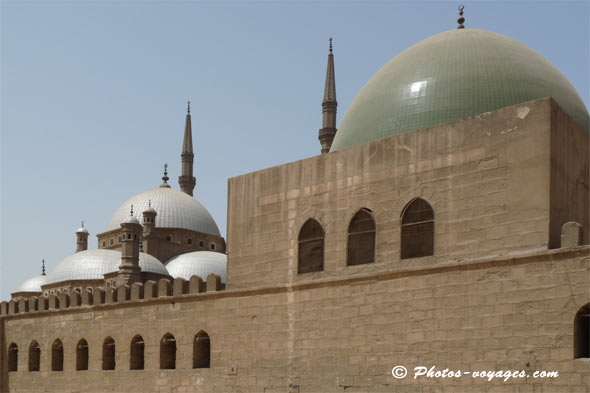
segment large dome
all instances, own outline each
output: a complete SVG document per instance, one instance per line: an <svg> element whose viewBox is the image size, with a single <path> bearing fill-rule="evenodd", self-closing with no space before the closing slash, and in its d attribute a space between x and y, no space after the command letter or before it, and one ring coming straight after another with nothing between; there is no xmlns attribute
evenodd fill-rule
<svg viewBox="0 0 590 393"><path fill-rule="evenodd" d="M107 249L95 249L78 252L70 256L59 262L48 277L45 284L49 284L73 280L99 280L104 279L104 274L118 271L118 268L121 263L121 252ZM165 275L169 275L167 270L163 264L156 258L148 254L140 253L139 258L139 266L143 272L150 272Z"/></svg>
<svg viewBox="0 0 590 393"><path fill-rule="evenodd" d="M119 229L122 222L129 218L130 206L133 205L134 216L142 223L142 214L149 206L151 200L151 207L155 209L157 213L156 220L156 227L179 228L187 229L213 235L220 236L219 230L214 220L206 208L194 198L180 191L170 188L161 187L146 191L131 198L121 205L112 217L106 229L108 231Z"/></svg>
<svg viewBox="0 0 590 393"><path fill-rule="evenodd" d="M207 280L208 275L212 273L220 276L222 284L226 282L226 277L227 255L222 253L207 251L197 251L178 255L168 260L165 264L170 275L174 278L180 277L188 280L193 276L200 276L203 280Z"/></svg>
<svg viewBox="0 0 590 393"><path fill-rule="evenodd" d="M544 58L526 45L497 33L471 29L457 29L435 35L409 48L394 58L377 72L367 83L353 101L343 118L332 145L331 152L400 134L460 120L472 116L531 100L550 96L587 132L589 125L588 113L582 100L570 82Z"/></svg>

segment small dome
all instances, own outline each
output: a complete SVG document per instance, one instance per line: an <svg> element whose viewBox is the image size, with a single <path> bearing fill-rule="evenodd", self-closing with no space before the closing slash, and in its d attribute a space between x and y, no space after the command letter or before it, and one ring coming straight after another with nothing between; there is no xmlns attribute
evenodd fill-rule
<svg viewBox="0 0 590 393"><path fill-rule="evenodd" d="M76 232L77 233L84 233L88 234L89 233L87 229L83 227L81 227L77 229Z"/></svg>
<svg viewBox="0 0 590 393"><path fill-rule="evenodd" d="M180 191L170 188L156 188L134 196L121 205L112 217L105 231L115 230L120 228L120 224L128 218L130 205L133 205L134 217L141 218L144 211L149 208L150 200L152 208L157 212L155 225L159 227L187 229L217 236L221 236L219 230L213 218L204 206L191 196Z"/></svg>
<svg viewBox="0 0 590 393"><path fill-rule="evenodd" d="M502 35L487 31L471 29L457 29L438 34L420 42L401 53L381 68L358 93L343 117L330 150L335 151L393 136L457 121L487 112L545 97L552 97L584 130L589 131L589 115L584 103L571 83L548 61L528 46Z"/></svg>
<svg viewBox="0 0 590 393"><path fill-rule="evenodd" d="M121 251L102 249L95 249L78 252L60 261L47 278L47 284L73 280L97 280L104 279L104 274L117 271L121 261ZM165 275L169 275L168 271L162 263L154 257L148 254L140 253L139 260L140 269L144 272L150 272Z"/></svg>
<svg viewBox="0 0 590 393"><path fill-rule="evenodd" d="M227 255L222 253L207 251L197 251L176 256L168 260L165 264L168 271L173 278L181 277L188 280L193 276L199 276L205 281L210 273L220 275L222 284L226 282L226 277Z"/></svg>
<svg viewBox="0 0 590 393"><path fill-rule="evenodd" d="M156 210L150 206L149 206L142 212L144 213L148 213L157 214Z"/></svg>
<svg viewBox="0 0 590 393"><path fill-rule="evenodd" d="M135 224L140 225L139 221L133 216L131 215L130 214L124 222L123 220L123 223L130 224Z"/></svg>
<svg viewBox="0 0 590 393"><path fill-rule="evenodd" d="M48 277L44 275L40 275L28 279L23 282L17 289L14 293L23 292L42 292L41 287L43 285L45 285Z"/></svg>

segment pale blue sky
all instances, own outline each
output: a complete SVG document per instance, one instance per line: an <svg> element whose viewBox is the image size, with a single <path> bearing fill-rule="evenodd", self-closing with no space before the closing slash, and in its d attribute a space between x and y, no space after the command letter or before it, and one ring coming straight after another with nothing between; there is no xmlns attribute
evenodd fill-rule
<svg viewBox="0 0 590 393"><path fill-rule="evenodd" d="M75 231L83 218L90 233L90 248L97 248L96 235L104 230L112 214L128 197L161 184L162 164L169 163L171 183L177 188L186 101L191 99L197 183L195 196L208 208L225 236L227 178L315 155L321 150L316 134L321 126L321 104L329 36L334 38L339 121L355 95L380 67L406 48L434 34L456 27L458 2L140 2L1 2L0 8L0 156L0 300L8 299L20 282L40 272L41 258L45 258L49 270L75 250ZM498 32L525 43L543 55L570 80L589 107L589 2L574 2L465 2L466 26Z"/></svg>

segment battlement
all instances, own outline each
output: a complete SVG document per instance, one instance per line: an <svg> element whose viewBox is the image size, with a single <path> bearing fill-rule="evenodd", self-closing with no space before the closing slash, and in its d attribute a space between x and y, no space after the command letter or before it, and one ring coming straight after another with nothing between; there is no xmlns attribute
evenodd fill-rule
<svg viewBox="0 0 590 393"><path fill-rule="evenodd" d="M200 276L192 276L189 281L182 278L171 280L163 278L157 281L149 280L144 283L135 283L131 285L123 285L116 287L92 287L80 292L53 294L46 296L35 296L27 298L23 297L0 303L0 315L9 315L44 312L82 307L89 307L155 299L160 298L175 297L220 291L225 289L225 285L221 281L221 276L210 273L205 282Z"/></svg>

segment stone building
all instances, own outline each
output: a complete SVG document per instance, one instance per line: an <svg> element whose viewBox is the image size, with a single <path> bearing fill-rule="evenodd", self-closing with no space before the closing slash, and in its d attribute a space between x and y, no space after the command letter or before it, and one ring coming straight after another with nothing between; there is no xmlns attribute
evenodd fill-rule
<svg viewBox="0 0 590 393"><path fill-rule="evenodd" d="M133 196L117 210L104 233L98 235L99 250L87 250L88 231L82 226L76 233L76 253L62 261L50 274L32 278L0 306L1 387L3 392L61 391L66 392L436 392L589 392L590 384L589 114L575 89L558 70L527 46L496 33L464 28L461 16L458 29L441 33L412 46L385 65L360 92L336 129L337 99L332 44L329 53L320 132L321 155L229 179L227 247L208 211L191 196L195 185L189 108L182 152L181 192L171 188L165 171L161 187ZM462 377L413 377L416 366L463 372ZM523 372L523 377L487 379L475 372ZM400 378L398 365L408 368L407 378Z"/></svg>

